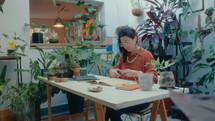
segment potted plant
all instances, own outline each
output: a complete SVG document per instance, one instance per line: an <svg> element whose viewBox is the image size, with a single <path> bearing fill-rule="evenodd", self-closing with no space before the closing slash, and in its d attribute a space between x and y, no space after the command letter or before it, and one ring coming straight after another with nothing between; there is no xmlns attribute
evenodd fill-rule
<svg viewBox="0 0 215 121"><path fill-rule="evenodd" d="M26 56L24 52L25 50L25 48L27 45L26 41L21 38L22 37L17 36L17 35L14 31L14 36L12 37L7 34L2 34L2 36L6 39L12 40L10 43L10 41L8 42L9 48L7 49L8 53L9 56L13 56L17 57L17 59L22 56ZM19 44L16 43L16 41L19 41Z"/></svg>
<svg viewBox="0 0 215 121"><path fill-rule="evenodd" d="M0 74L0 99L3 100L1 99L2 97L1 98L3 91L9 82L10 80L10 78L6 78L5 76L6 76L7 69L7 65L4 65L4 66ZM3 120L1 121L5 120L9 120L10 121L12 116L11 113L10 108L0 108L0 113L1 117L0 115L0 120ZM0 101L0 106L3 102Z"/></svg>
<svg viewBox="0 0 215 121"><path fill-rule="evenodd" d="M12 110L15 115L17 120L27 120L25 121L35 120L35 110L38 100L36 99L40 98L40 97L37 91L38 91L37 87L36 85L38 84L32 82L32 80L32 79L37 77L39 73L40 69L39 68L39 63L30 61L29 65L30 69L24 70L26 69L18 70L16 71L20 71L29 72L31 76L30 80L31 80L29 83L20 83L17 85L8 87L8 91L2 98L2 102L9 100L10 102L9 106Z"/></svg>
<svg viewBox="0 0 215 121"><path fill-rule="evenodd" d="M157 1L149 0L143 0L152 4L149 11L147 12L146 13L149 18L138 26L137 29L138 36L141 41L142 41L142 45L147 49L152 52L153 55L159 55L160 58L166 56L166 53L168 45L171 44L173 45L175 42L179 41L179 37L177 33L178 31L178 26L179 24L175 13L180 7L181 9L181 2L183 2L183 13L184 17L189 11L191 6L190 7L189 1L186 0L172 1L163 0L162 2L155 0Z"/></svg>
<svg viewBox="0 0 215 121"><path fill-rule="evenodd" d="M53 69L49 69L47 75L48 80L55 80L57 77L57 72Z"/></svg>
<svg viewBox="0 0 215 121"><path fill-rule="evenodd" d="M31 24L25 24L26 27L30 26L31 30L33 31L32 34L32 43L43 43L43 33L41 32L43 32L47 29L48 25L46 24L41 24L41 25L37 23L33 22L29 23Z"/></svg>
<svg viewBox="0 0 215 121"><path fill-rule="evenodd" d="M38 47L35 47L35 48L39 53L41 58L37 58L38 62L40 62L40 64L41 64L43 68L40 70L42 71L41 75L43 76L47 76L47 74L46 74L50 66L56 58L55 56L50 54L51 53L45 52L44 51L44 50Z"/></svg>
<svg viewBox="0 0 215 121"><path fill-rule="evenodd" d="M132 14L135 16L140 16L144 13L143 12L141 5L141 2L138 0L130 0L130 2L133 8L132 10Z"/></svg>
<svg viewBox="0 0 215 121"><path fill-rule="evenodd" d="M173 88L175 85L175 81L173 73L171 71L167 71L166 69L171 66L175 64L176 62L177 61L173 59L171 60L164 61L163 59L161 62L159 58L155 59L157 60L152 60L151 62L147 63L147 65L150 64L153 66L153 70L156 70L160 76L159 81L160 87L163 88Z"/></svg>
<svg viewBox="0 0 215 121"><path fill-rule="evenodd" d="M102 29L105 25L98 21L98 17L99 12L92 4L88 4L86 8L83 7L86 12L87 13L81 14L83 13L77 13L73 14L73 17L76 18L72 21L67 21L65 24L66 27L68 27L68 37L69 41L74 40L78 41L76 40L82 41L85 37L85 39L87 38L89 40L99 40L98 32L98 28ZM76 4L78 7L82 7L85 3L85 2L80 1ZM75 29L73 33L74 33L73 37L71 36L72 26ZM83 31L80 31L80 29L84 24L84 28ZM84 34L84 37L83 36L83 35L79 35L80 33Z"/></svg>
<svg viewBox="0 0 215 121"><path fill-rule="evenodd" d="M59 42L59 38L51 38L47 40L49 41L47 42L52 43L58 43Z"/></svg>

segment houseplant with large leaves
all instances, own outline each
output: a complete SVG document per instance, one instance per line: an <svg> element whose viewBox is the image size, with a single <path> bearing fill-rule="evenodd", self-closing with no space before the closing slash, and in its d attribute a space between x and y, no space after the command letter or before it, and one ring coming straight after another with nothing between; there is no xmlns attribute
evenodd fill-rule
<svg viewBox="0 0 215 121"><path fill-rule="evenodd" d="M143 45L147 48L155 55L165 56L166 54L166 49L169 44L169 43L174 44L176 40L177 42L178 40L177 33L179 26L178 27L178 22L176 16L176 12L179 8L183 8L183 13L186 17L186 14L190 11L191 7L188 0L164 0L161 2L157 0L143 0L150 3L151 3L150 11L146 12L146 13L149 18L143 23L139 25L138 24L137 30L139 38L143 43Z"/></svg>
<svg viewBox="0 0 215 121"><path fill-rule="evenodd" d="M32 22L29 24L26 23L25 25L26 27L30 26L30 27L33 32L32 33L32 43L43 43L43 33L41 32L45 32L43 31L47 30L48 26L47 24L41 24L34 22Z"/></svg>
<svg viewBox="0 0 215 121"><path fill-rule="evenodd" d="M105 25L103 24L99 21L98 20L99 11L91 4L88 4L87 7L83 7L85 4L86 3L82 1L78 1L78 3L76 4L78 7L82 7L85 11L87 13L77 13L73 14L73 17L76 18L72 21L67 21L65 24L65 25L68 29L68 37L69 41L73 40L77 41L78 39L79 41L83 39L86 40L99 40L98 30L99 28L102 29ZM80 31L83 26L85 26L83 30L84 31ZM71 35L71 33L72 31L73 33L73 35ZM79 35L82 33L84 35ZM73 31L72 30L73 28Z"/></svg>
<svg viewBox="0 0 215 121"><path fill-rule="evenodd" d="M56 59L56 57L47 52L46 52L42 49L38 47L35 47L35 49L39 52L40 56L40 58L37 58L38 62L42 65L41 71L42 71L41 75L42 73L42 76L46 76L46 73L55 59Z"/></svg>

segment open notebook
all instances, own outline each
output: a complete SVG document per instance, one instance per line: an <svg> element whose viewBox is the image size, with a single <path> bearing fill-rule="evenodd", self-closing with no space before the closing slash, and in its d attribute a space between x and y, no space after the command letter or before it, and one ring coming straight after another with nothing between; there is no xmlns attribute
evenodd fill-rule
<svg viewBox="0 0 215 121"><path fill-rule="evenodd" d="M126 84L130 83L129 82L128 80L125 80L113 78L105 78L107 79L103 79L97 80L89 81L89 83L94 84L99 84L109 86L118 86Z"/></svg>

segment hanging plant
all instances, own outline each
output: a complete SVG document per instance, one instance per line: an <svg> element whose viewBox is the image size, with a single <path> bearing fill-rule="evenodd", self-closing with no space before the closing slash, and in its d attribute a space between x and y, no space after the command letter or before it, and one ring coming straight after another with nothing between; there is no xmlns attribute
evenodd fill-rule
<svg viewBox="0 0 215 121"><path fill-rule="evenodd" d="M130 2L133 8L132 10L132 14L135 16L139 16L143 15L143 11L141 7L141 2L138 0L130 0Z"/></svg>

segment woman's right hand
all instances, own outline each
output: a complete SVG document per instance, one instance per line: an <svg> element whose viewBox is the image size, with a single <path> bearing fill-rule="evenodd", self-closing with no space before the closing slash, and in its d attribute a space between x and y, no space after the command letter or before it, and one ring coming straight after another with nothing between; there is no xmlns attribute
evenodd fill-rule
<svg viewBox="0 0 215 121"><path fill-rule="evenodd" d="M112 78L117 78L121 77L120 70L121 69L110 69L109 72L109 76Z"/></svg>

